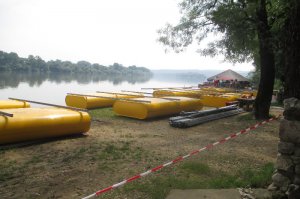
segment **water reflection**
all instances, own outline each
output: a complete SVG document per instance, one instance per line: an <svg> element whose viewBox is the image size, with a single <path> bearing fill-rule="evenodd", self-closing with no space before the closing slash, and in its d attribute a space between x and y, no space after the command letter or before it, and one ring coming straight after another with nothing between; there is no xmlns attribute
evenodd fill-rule
<svg viewBox="0 0 300 199"><path fill-rule="evenodd" d="M9 88L17 88L21 82L28 83L30 87L36 86L40 86L44 81L48 81L58 83L68 83L74 81L80 84L84 84L95 83L102 81L107 81L112 82L113 85L118 85L123 82L127 82L131 84L148 82L152 77L148 75L140 75L136 76L130 75L120 75L94 74L90 73L86 74L82 73L37 73L27 72L29 73L19 72L0 72L0 89Z"/></svg>

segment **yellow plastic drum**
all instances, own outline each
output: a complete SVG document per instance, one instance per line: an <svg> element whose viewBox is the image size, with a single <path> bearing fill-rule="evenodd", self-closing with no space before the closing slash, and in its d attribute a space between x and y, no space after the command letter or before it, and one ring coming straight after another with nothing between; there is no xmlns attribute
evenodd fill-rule
<svg viewBox="0 0 300 199"><path fill-rule="evenodd" d="M115 94L97 93L91 93L86 95L90 95L102 97L108 97L113 99L102 98L92 97L81 96L77 95L67 95L65 99L66 105L68 106L80 108L90 109L107 107L111 107L114 103L116 101L114 98L139 98L144 96L139 94L135 94L125 93L124 91L124 95Z"/></svg>
<svg viewBox="0 0 300 199"><path fill-rule="evenodd" d="M199 99L190 98L184 97L167 97L173 99L180 99L177 101L172 101L164 99L158 98L148 98L140 98L135 100L144 100L152 102L150 103L146 103L130 101L117 101L114 103L113 110L117 115L129 117L139 119L145 119L171 115L176 114L182 111L201 110L203 106Z"/></svg>
<svg viewBox="0 0 300 199"><path fill-rule="evenodd" d="M231 95L221 95L217 96L209 95L204 95L203 97L202 95L201 102L202 102L204 106L215 107L221 107L226 106L226 103L229 102L235 101L239 98L237 96Z"/></svg>
<svg viewBox="0 0 300 199"><path fill-rule="evenodd" d="M37 139L55 137L63 136L73 134L78 134L83 133L89 131L90 127L91 121L89 114L85 112L80 112L66 109L54 108L29 108L25 109L5 109L1 111L13 114L13 117L8 117L0 115L0 144L4 144Z"/></svg>
<svg viewBox="0 0 300 199"><path fill-rule="evenodd" d="M29 108L30 106L31 105L27 102L12 100L0 100L0 109L7 109L22 108Z"/></svg>

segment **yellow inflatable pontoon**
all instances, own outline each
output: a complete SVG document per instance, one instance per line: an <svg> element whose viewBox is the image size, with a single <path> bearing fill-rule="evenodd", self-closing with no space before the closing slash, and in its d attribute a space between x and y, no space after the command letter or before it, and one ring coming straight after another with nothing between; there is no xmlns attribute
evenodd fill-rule
<svg viewBox="0 0 300 199"><path fill-rule="evenodd" d="M86 96L74 95L70 94L66 96L65 101L67 106L89 109L97 108L110 107L113 105L116 100L114 99L122 98L126 99L133 98L140 98L144 96L141 94L134 94L126 92L125 92L121 94L97 93L91 93L86 95L99 96L99 98L97 97L90 97ZM100 98L100 97L104 97L105 98Z"/></svg>
<svg viewBox="0 0 300 199"><path fill-rule="evenodd" d="M239 98L238 95L229 95L225 94L223 95L216 96L212 95L203 95L200 100L204 106L213 107L222 107L226 106L226 103L229 102L235 101Z"/></svg>
<svg viewBox="0 0 300 199"><path fill-rule="evenodd" d="M0 109L7 109L22 108L29 108L30 106L31 105L27 102L12 100L0 100Z"/></svg>
<svg viewBox="0 0 300 199"><path fill-rule="evenodd" d="M184 97L167 97L173 99L178 99L178 101L173 101L165 99L157 98L150 98L144 97L146 98L139 98L135 100L146 100L151 103L144 103L136 101L137 102L131 101L116 101L113 106L113 110L117 115L129 117L139 119L145 119L158 117L171 115L176 114L182 111L201 110L203 106L199 99L190 98Z"/></svg>
<svg viewBox="0 0 300 199"><path fill-rule="evenodd" d="M63 136L73 134L78 134L83 133L88 131L90 127L91 121L89 114L85 112L80 112L66 109L54 108L28 108L24 109L4 109L0 111L2 111L13 114L13 117L8 117L0 115L0 144L4 144L37 139L44 138Z"/></svg>
<svg viewBox="0 0 300 199"><path fill-rule="evenodd" d="M204 91L210 91L220 93L225 93L234 92L234 89L230 88L223 88L209 87L202 87L201 89Z"/></svg>
<svg viewBox="0 0 300 199"><path fill-rule="evenodd" d="M153 92L153 96L156 97L174 96L188 97L191 98L197 98L199 99L201 97L202 93L203 92L201 92L197 90L198 91L186 90L156 90Z"/></svg>

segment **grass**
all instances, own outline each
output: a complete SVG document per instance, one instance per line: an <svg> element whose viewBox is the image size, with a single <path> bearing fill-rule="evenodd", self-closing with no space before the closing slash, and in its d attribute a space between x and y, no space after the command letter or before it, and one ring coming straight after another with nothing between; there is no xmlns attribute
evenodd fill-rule
<svg viewBox="0 0 300 199"><path fill-rule="evenodd" d="M254 121L255 119L253 113L250 112L250 113L241 114L236 117L236 119L238 122L245 121L249 122L250 121Z"/></svg>
<svg viewBox="0 0 300 199"><path fill-rule="evenodd" d="M112 110L112 108L101 108L99 109L90 110L89 112L90 114L93 118L112 118L116 117Z"/></svg>
<svg viewBox="0 0 300 199"><path fill-rule="evenodd" d="M75 149L72 153L65 153L65 155L63 157L62 162L66 163L74 160L78 159L86 153L89 149L85 147L83 147Z"/></svg>
<svg viewBox="0 0 300 199"><path fill-rule="evenodd" d="M122 142L118 144L114 144L110 143L105 146L103 150L99 151L97 155L97 158L101 160L114 160L125 159L126 155L130 155L132 150L129 142Z"/></svg>
<svg viewBox="0 0 300 199"><path fill-rule="evenodd" d="M274 170L274 167L272 163L265 164L262 168L258 169L247 168L243 168L237 171L231 171L231 174L229 174L215 170L211 168L207 165L202 163L196 162L186 162L180 166L177 175L166 174L171 171L160 171L165 172L163 176L156 176L152 177L149 181L145 182L134 182L125 186L124 191L129 193L136 190L143 193L153 199L158 199L165 198L171 189L209 189L230 188L247 187L245 186L256 187L265 187L270 183L272 174Z"/></svg>
<svg viewBox="0 0 300 199"><path fill-rule="evenodd" d="M199 175L204 175L208 173L210 173L210 169L208 165L202 163L194 162L187 162L183 164L179 167L182 169L191 173Z"/></svg>
<svg viewBox="0 0 300 199"><path fill-rule="evenodd" d="M26 170L27 169L31 166L33 166L41 162L42 162L42 158L39 156L32 156L29 160L22 163L18 163L17 161L13 160L5 160L5 159L0 162L0 182L5 182L5 181L20 175L23 175Z"/></svg>
<svg viewBox="0 0 300 199"><path fill-rule="evenodd" d="M3 182L14 177L14 172L16 169L16 162L14 161L1 161L0 164L0 182Z"/></svg>
<svg viewBox="0 0 300 199"><path fill-rule="evenodd" d="M284 105L285 104L275 101L277 102L272 102L271 105L272 106L282 107L283 109Z"/></svg>

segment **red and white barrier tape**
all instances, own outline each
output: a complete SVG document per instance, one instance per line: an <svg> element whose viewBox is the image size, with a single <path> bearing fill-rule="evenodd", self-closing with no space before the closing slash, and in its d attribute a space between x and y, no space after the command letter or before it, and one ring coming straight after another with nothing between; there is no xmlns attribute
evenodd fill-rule
<svg viewBox="0 0 300 199"><path fill-rule="evenodd" d="M117 188L127 183L131 182L140 178L146 176L151 173L155 172L163 168L181 161L191 156L206 150L210 149L219 144L223 144L229 140L234 138L240 135L247 133L252 130L253 130L262 125L272 121L279 118L280 116L279 114L279 116L260 122L246 129L241 130L237 133L231 135L216 142L208 145L200 149L193 151L188 154L184 156L177 157L177 158L171 161L156 167L145 172L139 174L127 179L108 187L98 191L90 195L83 198L81 199L87 199L91 198L95 196L98 196L113 189Z"/></svg>

